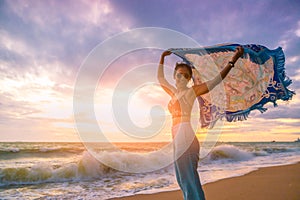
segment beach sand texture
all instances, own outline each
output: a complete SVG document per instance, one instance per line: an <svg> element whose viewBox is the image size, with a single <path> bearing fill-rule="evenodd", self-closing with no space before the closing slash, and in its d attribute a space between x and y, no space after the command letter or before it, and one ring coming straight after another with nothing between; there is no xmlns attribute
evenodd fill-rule
<svg viewBox="0 0 300 200"><path fill-rule="evenodd" d="M259 169L243 176L230 178L206 184L203 186L207 200L300 200L300 163L290 165L269 167ZM183 200L181 191L172 191L170 192L165 192L153 194L143 194L131 196L130 197L114 198L114 200L179 200Z"/></svg>

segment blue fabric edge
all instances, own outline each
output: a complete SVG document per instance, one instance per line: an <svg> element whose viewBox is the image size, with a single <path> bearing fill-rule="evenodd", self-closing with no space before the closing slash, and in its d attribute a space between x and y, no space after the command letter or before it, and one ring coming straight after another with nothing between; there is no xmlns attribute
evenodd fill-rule
<svg viewBox="0 0 300 200"><path fill-rule="evenodd" d="M295 93L296 92L289 90L287 87L293 82L289 78L285 73L285 58L284 53L281 47L278 47L278 48L274 50L270 50L266 48L265 50L267 54L273 57L274 65L274 73L276 73L278 77L284 91L285 91L285 95L281 96L276 95L272 100L263 99L258 103L245 110L242 110L234 112L226 112L225 115L227 121L231 122L247 120L247 119L249 115L252 110L258 110L262 113L264 113L268 109L264 107L267 103L272 102L275 108L277 105L276 101L279 100L287 101L292 99L292 97Z"/></svg>

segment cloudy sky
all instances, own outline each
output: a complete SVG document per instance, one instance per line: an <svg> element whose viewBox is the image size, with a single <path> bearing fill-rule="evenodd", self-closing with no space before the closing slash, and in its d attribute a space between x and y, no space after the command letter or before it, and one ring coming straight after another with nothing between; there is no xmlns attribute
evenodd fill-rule
<svg viewBox="0 0 300 200"><path fill-rule="evenodd" d="M254 43L263 45L271 49L281 46L285 52L286 62L286 73L294 82L289 88L297 92L300 86L300 2L295 0L282 0L228 1L224 2L215 0L203 1L131 0L125 1L108 1L7 1L1 0L0 6L0 141L80 141L80 135L77 131L75 124L73 111L74 89L80 68L92 50L110 38L127 31L145 27L157 27L175 31L188 36L203 46L230 42L243 44ZM296 94L290 102L279 102L279 106L275 108L270 104L266 113L253 112L247 121L235 123L225 123L220 140L227 141L291 141L300 136L300 97ZM125 141L127 136L117 133L118 129L113 120L104 120L112 112L107 105L111 104L111 91L114 80L123 75L134 65L140 65L159 62L160 50L147 50L135 52L133 56L124 56L114 61L106 72L107 76L102 79L102 89L95 92L97 122L104 126L104 132L116 140ZM134 111L134 106L143 108L143 102L159 103L154 100L158 98L165 100L159 102L167 102L166 96L162 96L158 88L149 86L135 95L131 117L138 124L148 123L149 119L143 121L143 114L139 108ZM154 137L158 140L168 140L170 135L166 132ZM153 91L157 98L149 95L149 91ZM146 96L153 100L142 100ZM206 136L199 134L200 139Z"/></svg>

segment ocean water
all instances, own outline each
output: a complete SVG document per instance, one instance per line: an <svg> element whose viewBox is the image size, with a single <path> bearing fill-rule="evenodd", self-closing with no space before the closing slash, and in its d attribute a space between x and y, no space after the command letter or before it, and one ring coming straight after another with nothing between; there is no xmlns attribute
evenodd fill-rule
<svg viewBox="0 0 300 200"><path fill-rule="evenodd" d="M19 142L15 143L0 143L0 199L109 199L114 197L118 197L144 193L152 193L179 189L175 177L174 168L172 164L152 171L139 173L127 172L117 170L110 166L103 164L99 158L105 159L105 163L112 163L112 166L123 166L123 170L132 163L138 171L146 166L158 166L164 161L172 158L172 150L164 154L157 153L161 148L166 147L169 143L119 143L115 145L124 151L116 151L105 144L99 143L94 144L94 152L101 157L96 157L88 151L84 145L80 143L26 143ZM208 155L202 158L199 163L198 171L200 175L202 184L230 177L240 176L262 167L284 165L300 162L300 143L292 142L262 142L248 143L245 142L241 143L219 143L210 151ZM146 158L141 162L141 158Z"/></svg>

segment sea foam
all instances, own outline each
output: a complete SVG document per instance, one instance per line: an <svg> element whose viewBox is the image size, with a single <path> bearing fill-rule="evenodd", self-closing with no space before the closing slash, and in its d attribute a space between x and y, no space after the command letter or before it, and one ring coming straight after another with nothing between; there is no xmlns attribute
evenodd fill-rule
<svg viewBox="0 0 300 200"><path fill-rule="evenodd" d="M64 165L58 166L54 166L47 162L42 162L34 165L30 167L26 167L8 168L0 169L0 186L9 185L13 185L36 184L54 182L62 182L76 180L84 180L102 177L104 175L110 172L112 169L104 165L97 160L87 152L84 152L82 156L77 163L69 163Z"/></svg>
<svg viewBox="0 0 300 200"><path fill-rule="evenodd" d="M248 160L254 157L254 154L251 152L246 151L238 148L238 147L231 145L222 145L215 147L208 155L209 160L213 161L215 160L219 160L226 159L236 161L241 161Z"/></svg>

